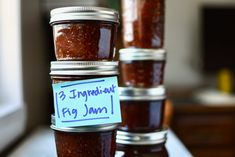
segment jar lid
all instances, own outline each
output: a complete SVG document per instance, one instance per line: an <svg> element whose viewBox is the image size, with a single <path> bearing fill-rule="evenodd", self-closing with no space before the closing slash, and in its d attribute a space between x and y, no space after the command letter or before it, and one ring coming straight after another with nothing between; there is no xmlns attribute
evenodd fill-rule
<svg viewBox="0 0 235 157"><path fill-rule="evenodd" d="M164 130L158 130L154 132L148 133L134 133L122 131L119 131L118 129L116 139L116 143L120 144L129 145L148 145L159 144L164 143L167 139L167 129L162 129Z"/></svg>
<svg viewBox="0 0 235 157"><path fill-rule="evenodd" d="M118 70L118 62L116 61L55 61L51 62L51 70L50 75L63 75L68 76L81 75L118 75L119 71Z"/></svg>
<svg viewBox="0 0 235 157"><path fill-rule="evenodd" d="M120 56L120 61L124 61L137 60L150 60L165 61L166 59L166 50L162 49L147 49L131 48L124 48L126 49L121 49L119 50Z"/></svg>
<svg viewBox="0 0 235 157"><path fill-rule="evenodd" d="M151 100L162 100L166 98L166 88L165 90L164 86L159 86L155 88L143 88L125 87L119 87L119 94L120 100L124 101L127 100L136 100L140 101Z"/></svg>
<svg viewBox="0 0 235 157"><path fill-rule="evenodd" d="M77 6L75 7L66 7L58 8L51 10L50 15L51 15L50 24L52 24L63 21L73 20L90 20L107 21L119 23L119 16L118 12L112 9L99 7L87 6Z"/></svg>
<svg viewBox="0 0 235 157"><path fill-rule="evenodd" d="M73 127L56 127L55 124L55 119L54 115L51 115L51 123L52 123L50 127L52 127L50 128L57 131L68 132L101 132L105 131L114 130L117 128L118 124L111 124L99 125L89 126Z"/></svg>

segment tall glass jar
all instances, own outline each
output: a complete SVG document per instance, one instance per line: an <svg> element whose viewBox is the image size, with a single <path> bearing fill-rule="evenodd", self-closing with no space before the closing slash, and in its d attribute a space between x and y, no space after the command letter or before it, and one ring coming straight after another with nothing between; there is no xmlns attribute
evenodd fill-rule
<svg viewBox="0 0 235 157"><path fill-rule="evenodd" d="M150 48L163 48L164 46L164 34L165 12L165 0L122 0L122 6L123 36L124 46L127 47Z"/></svg>
<svg viewBox="0 0 235 157"><path fill-rule="evenodd" d="M87 61L91 60L93 61L104 60L108 60L110 61L114 59L115 51L115 44L117 33L117 29L119 21L119 17L117 11L111 9L98 7L82 6L75 7L71 7L57 8L51 11L51 16L50 23L53 27L54 43L56 59L59 60L80 60Z"/></svg>

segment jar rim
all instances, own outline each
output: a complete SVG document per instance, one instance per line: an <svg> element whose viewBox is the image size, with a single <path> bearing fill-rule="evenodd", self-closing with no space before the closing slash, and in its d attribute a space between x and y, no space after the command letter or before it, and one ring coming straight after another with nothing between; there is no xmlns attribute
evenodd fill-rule
<svg viewBox="0 0 235 157"><path fill-rule="evenodd" d="M148 49L132 48L124 48L119 50L120 57L120 61L129 61L136 60L140 61L145 60L152 60L161 61L165 61L167 57L167 54L165 49Z"/></svg>
<svg viewBox="0 0 235 157"><path fill-rule="evenodd" d="M52 25L55 23L62 21L66 21L87 20L106 21L112 22L119 23L119 15L117 11L113 9L101 7L87 6L71 6L69 7L64 7L52 9L50 13L51 16L50 23Z"/></svg>
<svg viewBox="0 0 235 157"><path fill-rule="evenodd" d="M144 88L126 87L119 87L119 96L121 101L141 101L158 100L162 100L166 99L166 90L164 86L162 85L154 88Z"/></svg>
<svg viewBox="0 0 235 157"><path fill-rule="evenodd" d="M111 130L115 130L118 126L118 124L106 124L98 125L88 126L72 127L57 127L55 124L55 117L52 113L51 118L51 129L58 131L65 132L69 132L73 133L80 132L82 133L87 132L102 132Z"/></svg>
<svg viewBox="0 0 235 157"><path fill-rule="evenodd" d="M153 132L149 133L135 133L123 131L118 130L117 133L116 139L116 143L120 144L129 145L151 145L165 143L167 139L167 129L165 128L161 130L157 130Z"/></svg>
<svg viewBox="0 0 235 157"><path fill-rule="evenodd" d="M86 76L95 75L117 75L119 74L118 67L118 61L52 61L51 64L51 70L50 75L53 76L61 75L64 76L69 76L82 75Z"/></svg>

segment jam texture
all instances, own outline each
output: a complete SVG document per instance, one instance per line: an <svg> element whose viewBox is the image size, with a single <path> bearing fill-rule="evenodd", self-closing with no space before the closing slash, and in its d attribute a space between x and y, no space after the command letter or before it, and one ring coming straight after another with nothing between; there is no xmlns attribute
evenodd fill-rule
<svg viewBox="0 0 235 157"><path fill-rule="evenodd" d="M83 61L84 60L88 61L103 60L108 60L112 61L114 57L114 52L116 37L117 27L117 23L110 22L96 21L79 21L71 23L65 22L67 23L54 24L53 27L54 41L55 53L57 60L79 60Z"/></svg>
<svg viewBox="0 0 235 157"><path fill-rule="evenodd" d="M130 101L121 101L122 122L118 129L123 131L134 132L148 132L155 131L159 129L162 129L163 125L163 121L165 106L165 100L145 101L134 101L128 100Z"/></svg>
<svg viewBox="0 0 235 157"><path fill-rule="evenodd" d="M164 32L165 12L164 14L165 8L165 0L122 0L122 6L123 32L123 36L124 46L127 47L150 48L162 48L164 45Z"/></svg>

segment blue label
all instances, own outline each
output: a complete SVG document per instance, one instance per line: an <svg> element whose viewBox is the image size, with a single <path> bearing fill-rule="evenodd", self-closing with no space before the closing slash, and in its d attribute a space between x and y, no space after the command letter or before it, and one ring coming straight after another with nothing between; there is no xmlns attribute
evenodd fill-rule
<svg viewBox="0 0 235 157"><path fill-rule="evenodd" d="M68 82L53 84L54 103L55 113L55 117L56 123L54 124L58 127L70 127L83 126L104 124L113 123L117 123L121 122L120 102L119 98L117 77L107 77L109 78L104 78L84 80Z"/></svg>

